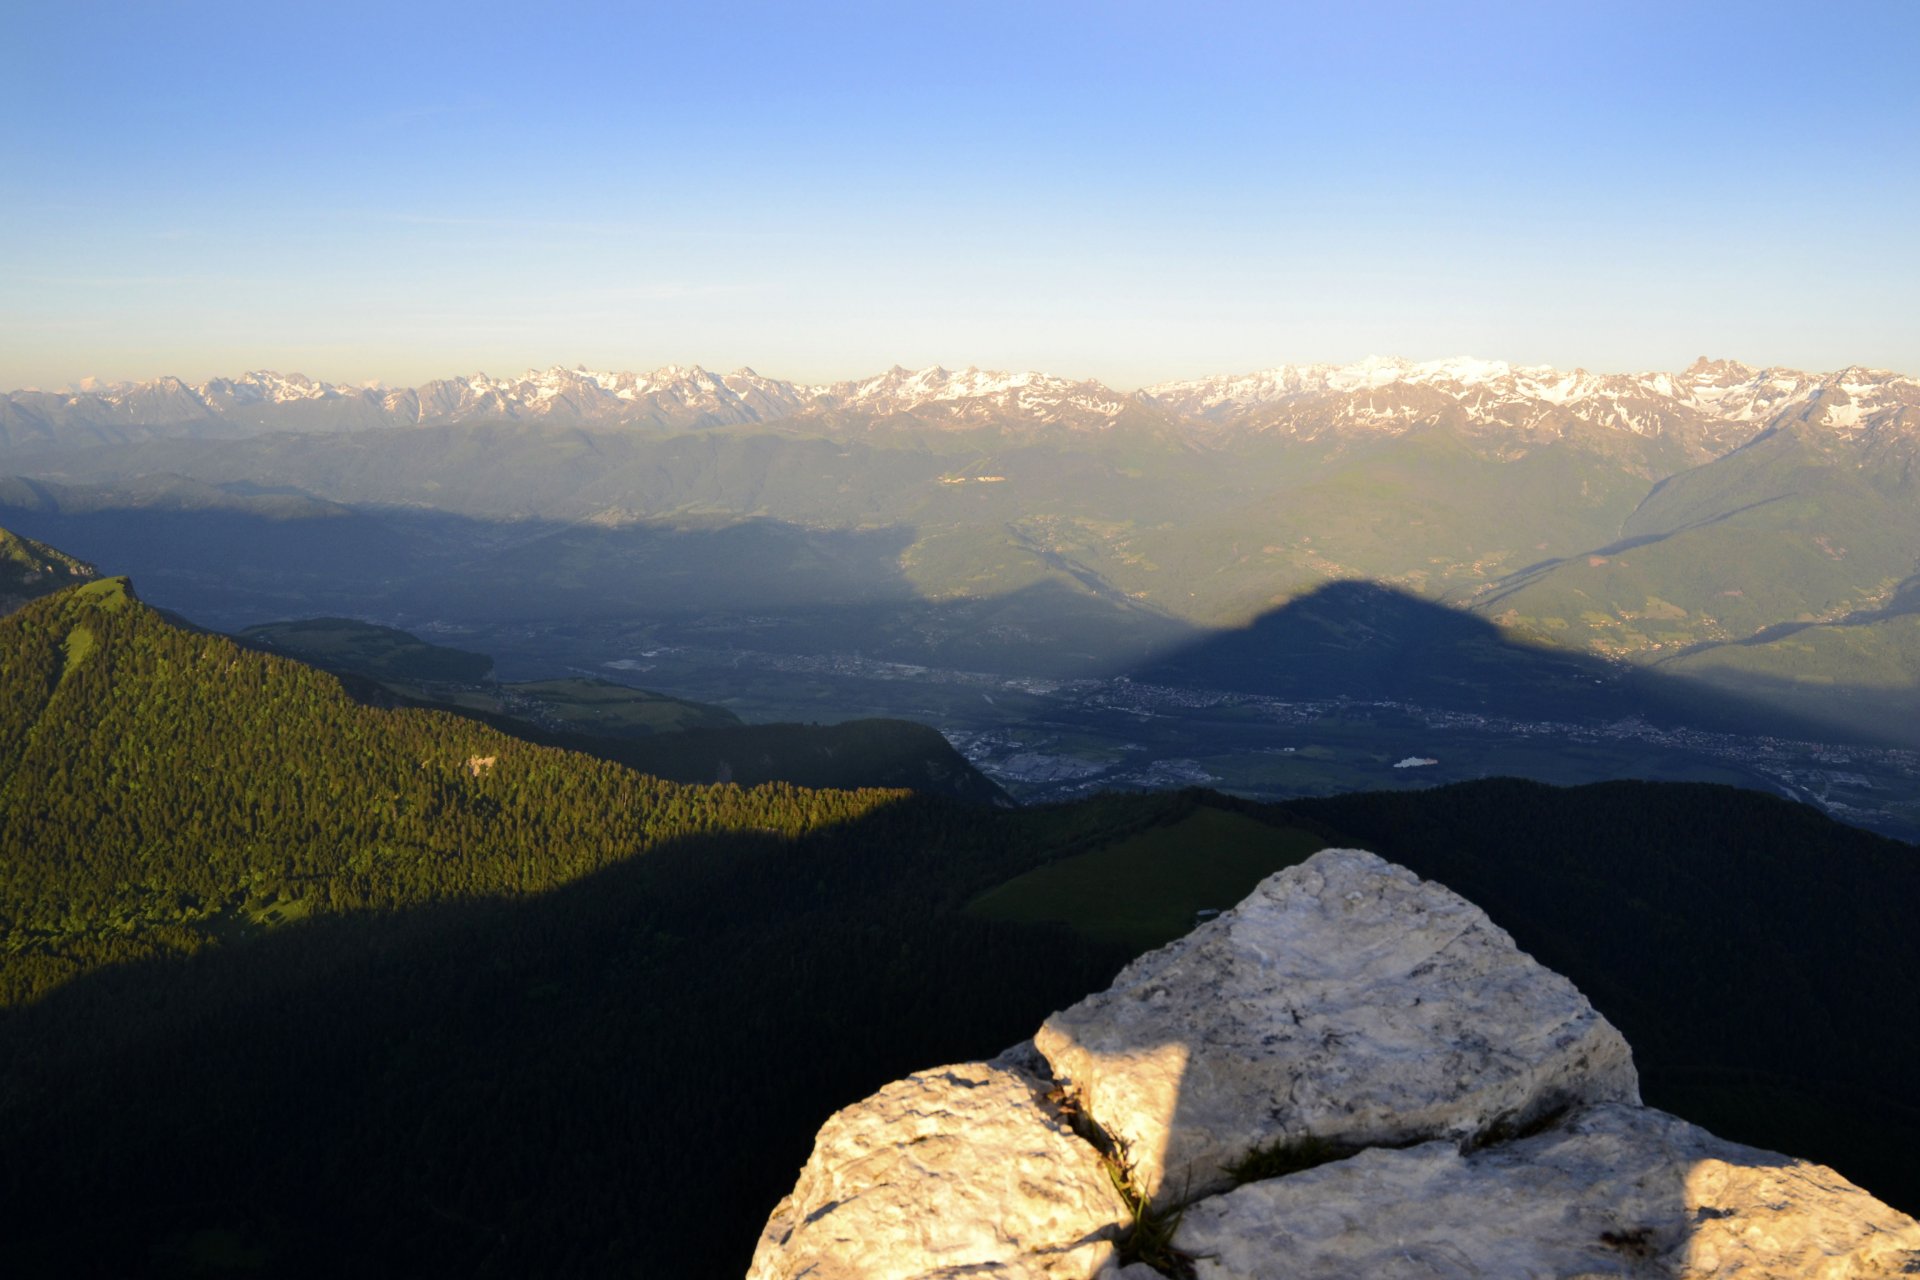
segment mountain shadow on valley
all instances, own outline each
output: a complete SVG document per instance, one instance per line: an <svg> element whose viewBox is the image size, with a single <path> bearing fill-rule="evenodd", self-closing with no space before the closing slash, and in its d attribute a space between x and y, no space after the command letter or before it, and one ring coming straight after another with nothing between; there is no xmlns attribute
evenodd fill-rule
<svg viewBox="0 0 1920 1280"><path fill-rule="evenodd" d="M208 625L234 630L274 620L321 615L370 618L425 632L444 622L565 637L568 629L670 627L676 644L800 653L858 652L892 661L1055 677L1101 676L1194 636L1194 629L1099 585L1035 570L1009 579L1006 589L977 596L927 599L902 566L917 533L911 526L824 530L765 518L703 518L611 525L544 520L481 520L439 511L350 508L185 482L165 490L168 502L132 505L118 492L69 489L42 481L0 480L0 524L136 578L145 599ZM512 679L555 674L548 669L513 671Z"/></svg>
<svg viewBox="0 0 1920 1280"><path fill-rule="evenodd" d="M912 529L822 530L767 519L699 520L604 526L539 519L482 520L430 510L349 508L305 498L263 497L176 479L168 487L153 479L157 494L73 490L39 481L0 480L0 524L64 548L80 548L138 580L152 602L218 626L240 626L294 615L388 613L410 619L457 616L469 621L576 620L650 612L767 611L841 601L914 598L897 564Z"/></svg>
<svg viewBox="0 0 1920 1280"><path fill-rule="evenodd" d="M1772 708L1688 681L1573 651L1545 648L1516 640L1481 618L1373 581L1344 580L1326 584L1262 615L1242 629L1213 633L1153 660L1131 674L1142 682L1217 688L1293 701L1393 701L1462 714L1530 721L1614 721L1635 716L1661 725L1806 738L1851 740L1861 736L1855 728L1784 715Z"/></svg>
<svg viewBox="0 0 1920 1280"><path fill-rule="evenodd" d="M545 677L588 656L593 666L657 643L802 655L854 654L886 661L1052 679L1128 675L1145 682L1239 691L1299 701L1389 700L1460 713L1532 721L1613 721L1638 716L1655 723L1822 741L1912 741L1895 723L1848 713L1874 701L1875 691L1832 685L1833 714L1810 709L1807 694L1753 675L1748 690L1517 640L1481 618L1373 581L1325 583L1235 630L1204 632L1101 583L1046 570L1025 551L1012 552L1027 569L978 594L926 597L903 563L918 534L912 526L825 530L763 518L607 525L540 520L482 520L438 511L343 508L304 497L151 479L163 502L36 481L0 480L0 524L140 580L145 598L202 623L228 628L316 613L375 619L438 636L440 623L492 632L485 646L510 679Z"/></svg>

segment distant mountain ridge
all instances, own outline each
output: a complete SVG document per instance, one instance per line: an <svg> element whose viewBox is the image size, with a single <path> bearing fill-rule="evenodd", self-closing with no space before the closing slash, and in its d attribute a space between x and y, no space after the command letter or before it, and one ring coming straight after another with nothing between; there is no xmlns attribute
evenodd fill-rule
<svg viewBox="0 0 1920 1280"><path fill-rule="evenodd" d="M1760 368L1702 357L1678 373L1605 374L1468 358L1413 363L1402 359L1375 359L1352 365L1284 366L1249 375L1159 384L1142 392L1157 404L1184 417L1305 435L1346 426L1393 432L1446 423L1510 429L1526 435L1561 434L1575 422L1645 437L1677 439L1701 456L1718 456L1789 418L1817 423L1844 434L1863 436L1920 425L1920 379L1856 366L1825 374L1778 368Z"/></svg>
<svg viewBox="0 0 1920 1280"><path fill-rule="evenodd" d="M1920 742L1920 379L1857 367L1823 374L1702 360L1677 373L1611 375L1483 361L1374 360L1175 383L1124 395L1093 382L934 367L819 387L684 367L633 375L562 369L509 381L476 376L411 390L344 388L261 374L191 389L179 381L0 399L0 518L27 535L143 574L173 609L242 623L303 612L499 623L509 616L653 618L713 610L767 638L779 633L958 670L1008 670L1017 659L1051 675L1129 668L1187 627L1240 628L1331 581L1369 580L1474 613L1523 641L1666 668L1844 728ZM168 406L197 416L153 427Z"/></svg>
<svg viewBox="0 0 1920 1280"><path fill-rule="evenodd" d="M609 429L683 430L808 419L842 430L898 417L938 426L1041 424L1097 431L1134 418L1192 430L1244 430L1313 439L1342 433L1399 434L1424 426L1449 425L1549 438L1591 429L1675 441L1698 460L1723 454L1784 420L1805 421L1857 439L1912 435L1920 424L1920 378L1858 366L1824 374L1702 358L1681 372L1604 374L1467 358L1426 361L1376 357L1352 365L1283 365L1252 373L1167 382L1125 394L1098 383L1035 372L893 368L869 378L813 386L762 376L748 367L718 375L698 366L669 365L646 373L556 367L502 379L482 373L431 381L416 388L331 384L296 374L256 371L194 385L171 377L142 382L84 383L64 391L17 390L0 399L0 444L112 443L169 436L212 437L520 420Z"/></svg>
<svg viewBox="0 0 1920 1280"><path fill-rule="evenodd" d="M91 565L35 540L19 536L4 528L0 528L0 614L5 614L34 598L89 580L97 576L97 570Z"/></svg>

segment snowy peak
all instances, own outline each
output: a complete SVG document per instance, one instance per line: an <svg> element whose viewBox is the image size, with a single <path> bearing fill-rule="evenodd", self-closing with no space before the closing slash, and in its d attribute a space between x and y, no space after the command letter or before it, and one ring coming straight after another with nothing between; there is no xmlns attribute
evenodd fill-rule
<svg viewBox="0 0 1920 1280"><path fill-rule="evenodd" d="M1675 441L1702 457L1718 454L1823 397L1837 405L1867 404L1879 409L1860 409L1862 423L1874 412L1911 407L1920 382L1884 371L1854 369L1824 376L1791 370L1756 369L1734 361L1700 359L1679 373L1604 374L1461 357L1424 362L1376 358L1349 365L1280 366L1259 372L1158 384L1138 392L1141 400L1176 415L1216 424L1309 437L1352 428L1397 432L1443 423L1533 435L1563 435L1586 426ZM1825 419L1839 425L1851 416L1843 407Z"/></svg>
<svg viewBox="0 0 1920 1280"><path fill-rule="evenodd" d="M265 370L255 370L232 379L216 378L193 390L209 406L231 406L247 404L280 404L340 397L341 390L298 373L286 374ZM365 390L348 388L350 394Z"/></svg>
<svg viewBox="0 0 1920 1280"><path fill-rule="evenodd" d="M1444 426L1522 442L1577 435L1596 441L1623 435L1671 443L1698 459L1720 455L1772 426L1793 420L1854 439L1920 439L1920 380L1860 366L1822 374L1702 358L1678 372L1602 374L1462 356L1428 361L1376 356L1351 364L1280 365L1255 372L1162 383L1125 396L1099 383L1030 371L895 367L870 377L814 387L771 378L745 367L720 375L697 365L668 364L643 372L556 366L503 378L480 372L405 388L329 384L301 374L258 370L193 386L172 376L141 383L86 381L60 392L18 391L0 399L0 444L130 440L165 435L226 435L263 431L334 431L507 420L544 421L607 430L686 430L802 419L823 430L876 429L899 418L940 428L1108 430L1127 415L1203 433L1255 433L1302 439L1405 432Z"/></svg>
<svg viewBox="0 0 1920 1280"><path fill-rule="evenodd" d="M590 370L582 366L531 370L517 377L497 379L483 373L425 384L420 390L418 420L459 422L487 418L552 419L611 426L694 427L770 421L797 413L809 399L803 389L744 370L722 377L699 366L666 365L648 372Z"/></svg>
<svg viewBox="0 0 1920 1280"><path fill-rule="evenodd" d="M839 410L886 414L905 414L931 410L936 418L963 419L1009 416L1051 422L1077 418L1112 419L1128 408L1127 398L1096 382L1071 380L1032 371L1014 373L980 369L972 365L955 372L938 365L912 372L896 365L884 373L868 379L834 384L824 390L823 398Z"/></svg>

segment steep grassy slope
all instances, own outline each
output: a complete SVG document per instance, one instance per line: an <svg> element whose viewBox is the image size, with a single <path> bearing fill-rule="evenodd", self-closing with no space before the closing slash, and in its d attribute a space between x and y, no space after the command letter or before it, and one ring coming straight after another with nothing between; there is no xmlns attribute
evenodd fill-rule
<svg viewBox="0 0 1920 1280"><path fill-rule="evenodd" d="M967 905L969 912L986 919L1026 923L1064 922L1092 940L1122 942L1138 952L1162 945L1190 932L1203 911L1219 912L1243 899L1265 876L1304 860L1327 844L1321 828L1281 825L1229 808L1201 803L1182 815L1133 836L1053 861L991 889Z"/></svg>
<svg viewBox="0 0 1920 1280"><path fill-rule="evenodd" d="M1920 563L1920 506L1901 472L1867 468L1853 447L1800 425L1776 430L1722 459L1674 477L1654 490L1622 525L1619 539L1509 581L1475 600L1475 608L1505 625L1602 653L1647 658L1749 639L1773 626L1831 620L1884 607ZM1822 671L1843 682L1851 677L1845 669Z"/></svg>
<svg viewBox="0 0 1920 1280"><path fill-rule="evenodd" d="M1920 738L1920 610L1914 607L1911 579L1887 610L1832 622L1777 625L1744 642L1713 646L1676 655L1660 662L1660 669L1762 700L1790 714L1852 724L1891 740L1913 743Z"/></svg>

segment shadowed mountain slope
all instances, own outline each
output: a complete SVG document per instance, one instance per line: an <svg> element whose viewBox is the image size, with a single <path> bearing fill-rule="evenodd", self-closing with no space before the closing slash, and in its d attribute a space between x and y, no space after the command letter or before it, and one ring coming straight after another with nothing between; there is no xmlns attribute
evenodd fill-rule
<svg viewBox="0 0 1920 1280"><path fill-rule="evenodd" d="M6 613L32 599L95 577L97 571L90 565L44 544L0 528L0 614Z"/></svg>

